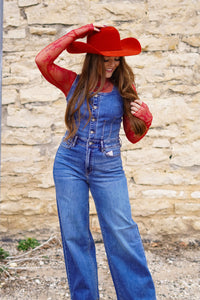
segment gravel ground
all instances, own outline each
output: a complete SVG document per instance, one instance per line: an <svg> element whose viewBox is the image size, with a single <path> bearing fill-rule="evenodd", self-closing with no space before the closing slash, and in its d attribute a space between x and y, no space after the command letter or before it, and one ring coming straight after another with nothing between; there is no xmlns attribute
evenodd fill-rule
<svg viewBox="0 0 200 300"><path fill-rule="evenodd" d="M19 239L27 236L22 233L21 237L0 235L0 247L8 251L12 257L6 260L0 262L1 267L5 268L4 272L0 272L0 298L8 300L27 300L55 300L70 299L69 290L67 285L63 255L59 234L55 234L48 239L43 237L38 239L41 244L38 249L28 252L20 252L16 250ZM157 300L170 300L174 299L185 300L196 300L200 299L200 271L199 262L200 252L198 242L188 243L181 242L171 243L144 241L144 245L148 263L150 269L155 283L157 294ZM104 247L100 236L95 236L99 276L99 288L101 300L117 300L115 292L107 263ZM39 236L37 232L37 235L31 234L31 238Z"/></svg>

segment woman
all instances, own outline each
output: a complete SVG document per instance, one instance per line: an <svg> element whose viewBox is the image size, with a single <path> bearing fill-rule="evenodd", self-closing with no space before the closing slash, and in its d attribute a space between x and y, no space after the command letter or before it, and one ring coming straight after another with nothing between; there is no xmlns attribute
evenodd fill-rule
<svg viewBox="0 0 200 300"><path fill-rule="evenodd" d="M89 188L94 199L103 237L109 264L118 300L156 300L154 285L147 264L140 236L137 225L132 219L126 180L122 166L120 151L119 131L122 118L125 132L128 139L133 143L139 141L146 133L152 121L152 116L146 104L139 100L134 87L134 74L125 61L124 56L140 54L141 50L140 42L133 38L120 40L119 32L113 27L100 26L91 24L73 30L45 48L37 55L36 62L43 76L51 83L63 91L67 99L67 107L65 117L67 130L56 154L54 165L54 177L58 210L66 268L71 296L72 300L99 300L95 245L89 227ZM80 76L72 71L57 66L54 61L65 49L70 53L87 53ZM87 43L75 40L87 36Z"/></svg>

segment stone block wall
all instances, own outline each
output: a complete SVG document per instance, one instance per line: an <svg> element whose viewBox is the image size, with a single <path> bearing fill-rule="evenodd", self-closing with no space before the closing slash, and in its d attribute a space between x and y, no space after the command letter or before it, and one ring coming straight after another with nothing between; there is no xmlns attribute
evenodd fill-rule
<svg viewBox="0 0 200 300"><path fill-rule="evenodd" d="M143 238L147 237L153 239L169 237L184 238L197 238L200 228L199 214L200 210L200 129L200 99L200 21L200 0L126 0L81 0L54 0L4 0L3 78L2 117L2 157L1 180L1 231L5 232L46 228L58 228L58 223L52 169L55 153L65 129L64 123L65 99L62 93L43 79L34 62L35 55L46 45L73 29L88 23L97 23L117 26L122 37L133 36L140 40L143 50L141 55L127 58L128 63L132 66L136 76L136 85L140 98L148 104L154 116L153 124L146 137L135 145L129 143L121 128L122 156L128 183L133 216L139 227ZM79 72L82 61L82 55L69 55L66 51L55 61L60 65ZM91 199L91 229L98 231L99 226L94 205Z"/></svg>

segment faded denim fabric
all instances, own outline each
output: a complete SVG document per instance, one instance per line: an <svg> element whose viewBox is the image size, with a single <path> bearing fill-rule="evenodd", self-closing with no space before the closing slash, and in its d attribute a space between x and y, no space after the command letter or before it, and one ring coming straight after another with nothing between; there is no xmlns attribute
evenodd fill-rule
<svg viewBox="0 0 200 300"><path fill-rule="evenodd" d="M126 178L123 170L120 152L119 132L123 113L123 101L115 86L110 93L100 93L91 99L90 105L92 114L90 122L85 126L88 116L85 103L81 108L81 122L76 136L68 141L62 140L56 155L54 165L54 177L58 210L63 246L66 268L70 290L72 300L99 300L97 269L95 246L89 226L89 190L90 190L95 203L103 237L109 265L118 300L156 300L155 290L151 275L148 268L143 247L137 225L132 219ZM67 101L72 96L77 82L77 77L71 89Z"/></svg>

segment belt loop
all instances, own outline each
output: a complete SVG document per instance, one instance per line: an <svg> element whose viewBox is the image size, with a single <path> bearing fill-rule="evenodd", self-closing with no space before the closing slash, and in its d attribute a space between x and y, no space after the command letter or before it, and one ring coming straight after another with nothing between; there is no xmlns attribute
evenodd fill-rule
<svg viewBox="0 0 200 300"><path fill-rule="evenodd" d="M73 138L73 141L71 146L74 147L76 145L78 137L76 134Z"/></svg>
<svg viewBox="0 0 200 300"><path fill-rule="evenodd" d="M101 152L104 152L105 148L104 147L104 142L101 138L101 143L100 141L101 147Z"/></svg>

